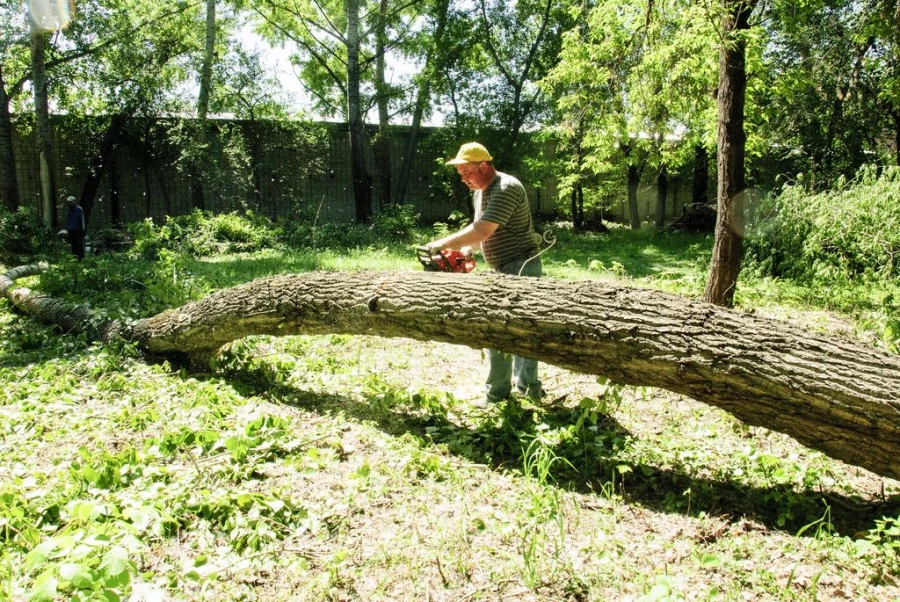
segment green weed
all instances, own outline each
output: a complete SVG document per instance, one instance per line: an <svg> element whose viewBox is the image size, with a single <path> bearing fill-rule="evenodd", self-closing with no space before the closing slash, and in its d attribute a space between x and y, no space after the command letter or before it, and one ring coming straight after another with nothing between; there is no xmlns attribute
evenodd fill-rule
<svg viewBox="0 0 900 602"><path fill-rule="evenodd" d="M877 567L882 575L900 575L900 516L895 517L883 517L875 521L875 526L866 533L864 537L855 541L855 550L858 557L867 558Z"/></svg>
<svg viewBox="0 0 900 602"><path fill-rule="evenodd" d="M855 531L832 498L851 497L870 483L840 464L714 411L652 391L575 378L561 370L544 384L576 393L537 405L518 398L477 412L446 389L446 356L431 358L427 347L404 341L374 358L372 340L359 337L253 337L232 343L216 360L212 374L190 374L144 360L132 344L91 345L81 338L56 333L16 314L0 299L0 474L9 475L0 488L0 599L124 600L148 591L159 598L253 599L279 592L312 599L405 599L411 597L585 599L801 599L799 580L823 599L841 589L826 580L835 565L860 599L894 597L900 573L898 519L855 516ZM280 272L316 269L419 269L410 247L433 231L416 228L408 210L363 227L280 224L261 239L254 218L236 214L213 220L202 214L159 227L146 224L126 262L113 255L59 263L29 285L113 316L140 317L224 287ZM589 278L698 294L708 265L711 238L614 229L606 235L578 235L561 228L558 244L544 256L546 273L554 277ZM863 335L876 332L886 349L897 343L897 305L891 283L823 274L813 281L788 281L752 269L742 275L739 300L744 305L839 311ZM887 498L898 491L886 480Z"/></svg>
<svg viewBox="0 0 900 602"><path fill-rule="evenodd" d="M749 255L766 271L776 276L804 277L821 280L844 276L851 278L866 274L892 277L900 274L900 202L900 169L893 167L864 166L858 173L854 181L842 183L832 191L810 195L802 183L787 187L763 207L751 240Z"/></svg>

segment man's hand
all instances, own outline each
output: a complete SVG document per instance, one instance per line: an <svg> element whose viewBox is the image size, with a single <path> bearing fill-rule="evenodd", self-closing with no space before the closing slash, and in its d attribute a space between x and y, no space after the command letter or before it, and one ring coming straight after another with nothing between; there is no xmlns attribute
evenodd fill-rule
<svg viewBox="0 0 900 602"><path fill-rule="evenodd" d="M497 223L484 220L478 220L456 233L431 242L426 245L429 249L435 248L440 251L446 248L458 248L464 246L473 246L479 244L491 236L495 232L498 227Z"/></svg>

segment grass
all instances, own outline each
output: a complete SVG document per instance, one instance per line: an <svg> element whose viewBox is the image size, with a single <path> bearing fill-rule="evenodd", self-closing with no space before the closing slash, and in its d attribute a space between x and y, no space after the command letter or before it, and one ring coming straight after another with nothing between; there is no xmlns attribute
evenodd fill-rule
<svg viewBox="0 0 900 602"><path fill-rule="evenodd" d="M0 528L0 600L642 600L900 600L900 484L833 460L775 432L745 426L723 411L663 391L617 386L550 366L541 367L550 402L537 407L520 400L483 410L469 403L479 397L487 361L479 351L445 344L346 336L254 337L234 343L204 375L145 360L130 345L95 346L12 313L0 299ZM410 248L396 244L347 251L265 252L200 260L178 257L129 266L116 256L95 257L29 283L63 293L66 272L79 274L82 299L96 308L129 316L272 273L313 269L419 269ZM711 242L708 238L615 230L608 235L580 237L560 228L559 242L544 258L550 278L596 278L699 296ZM864 324L878 304L836 314L835 303L814 303L825 291L758 278L748 271L738 294L742 311L759 311L831 331L850 331L878 343L878 331ZM896 283L885 283L870 298L886 295Z"/></svg>

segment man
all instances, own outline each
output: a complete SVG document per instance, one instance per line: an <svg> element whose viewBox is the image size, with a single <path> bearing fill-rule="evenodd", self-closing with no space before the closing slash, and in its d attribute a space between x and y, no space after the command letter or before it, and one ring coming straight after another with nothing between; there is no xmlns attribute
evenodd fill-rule
<svg viewBox="0 0 900 602"><path fill-rule="evenodd" d="M518 179L495 169L492 157L484 146L478 143L465 143L454 158L446 164L455 166L464 184L474 192L475 219L470 225L455 233L429 243L429 248L442 249L481 245L483 257L491 269L507 274L535 277L541 276L542 270L538 240L534 230L530 207L524 187ZM486 383L487 403L494 403L511 395L513 379L519 393L537 401L543 396L537 361L489 349L490 368Z"/></svg>
<svg viewBox="0 0 900 602"><path fill-rule="evenodd" d="M86 225L84 212L73 195L67 198L68 211L66 219L66 228L72 253L81 261L85 255L85 237Z"/></svg>

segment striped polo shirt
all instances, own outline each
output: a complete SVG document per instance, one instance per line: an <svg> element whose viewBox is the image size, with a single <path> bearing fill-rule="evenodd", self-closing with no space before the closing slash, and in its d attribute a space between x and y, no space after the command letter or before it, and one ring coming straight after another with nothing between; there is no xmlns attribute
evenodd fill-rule
<svg viewBox="0 0 900 602"><path fill-rule="evenodd" d="M489 267L496 269L509 261L528 258L537 254L539 250L535 237L530 207L524 187L518 179L510 175L498 171L495 178L485 191L476 190L474 194L475 218L498 223L498 228L489 238L482 242L482 252Z"/></svg>

